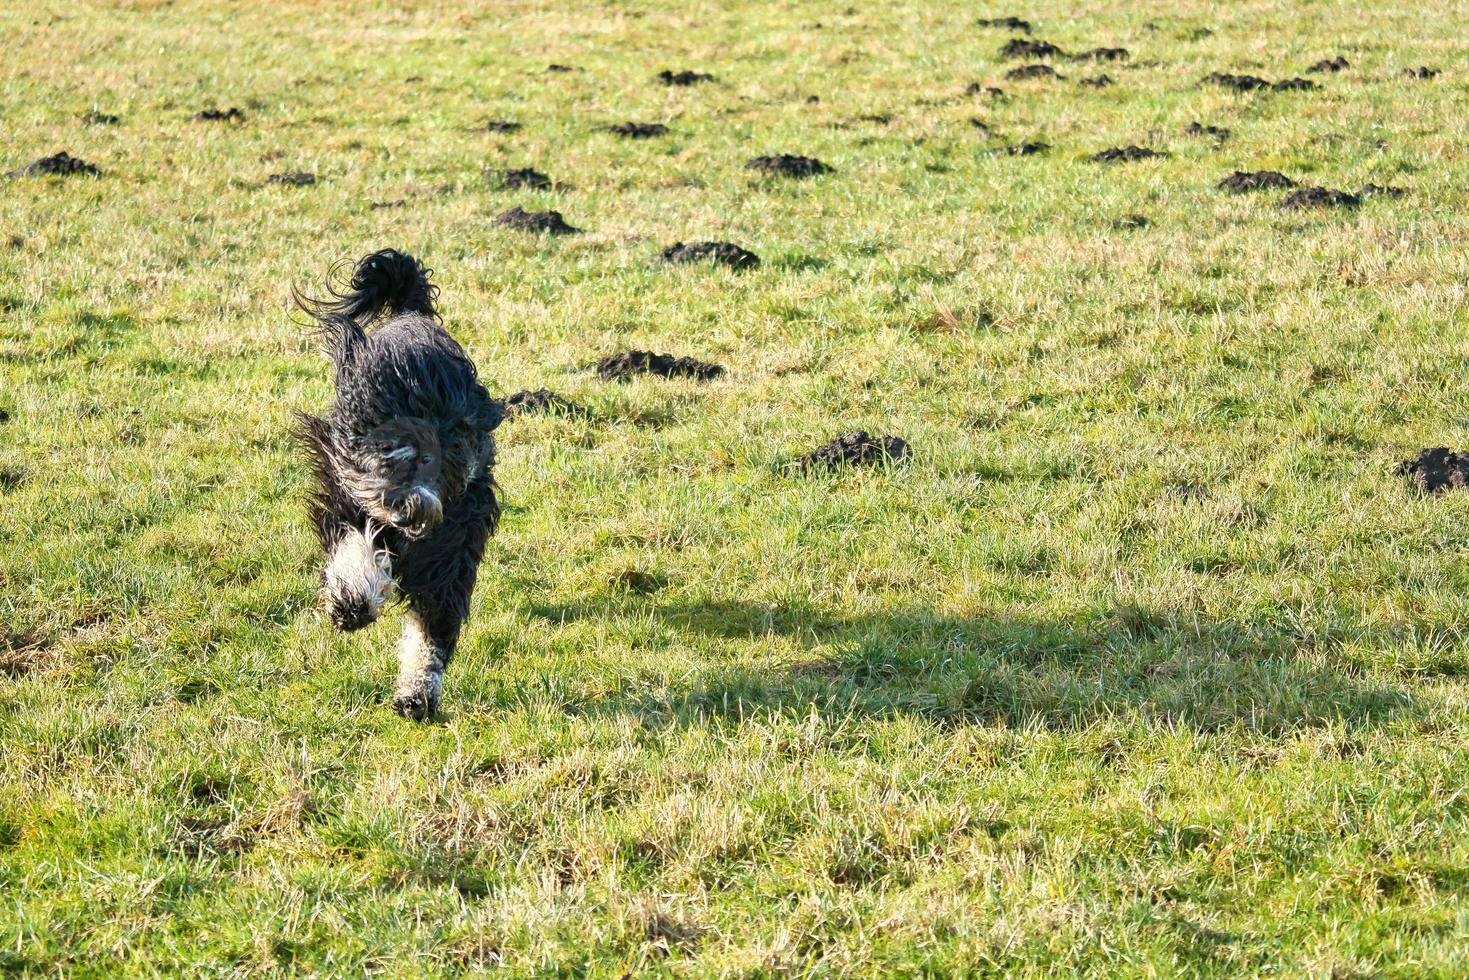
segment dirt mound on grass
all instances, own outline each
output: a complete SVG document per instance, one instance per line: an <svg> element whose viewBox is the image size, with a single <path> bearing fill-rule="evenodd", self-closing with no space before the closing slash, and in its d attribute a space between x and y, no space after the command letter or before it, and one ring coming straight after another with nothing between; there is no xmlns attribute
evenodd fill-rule
<svg viewBox="0 0 1469 980"><path fill-rule="evenodd" d="M666 135L669 131L665 125L657 123L639 123L630 121L606 127L606 131L631 139L646 139Z"/></svg>
<svg viewBox="0 0 1469 980"><path fill-rule="evenodd" d="M243 121L245 116L242 110L236 107L231 107L225 110L214 108L205 109L194 114L192 118L196 121L224 121L228 122Z"/></svg>
<svg viewBox="0 0 1469 980"><path fill-rule="evenodd" d="M870 466L885 463L897 463L910 457L911 450L906 440L895 436L884 436L874 437L864 430L858 430L841 436L791 461L789 467L804 472L854 465Z"/></svg>
<svg viewBox="0 0 1469 980"><path fill-rule="evenodd" d="M1250 91L1269 88L1271 83L1264 79L1257 76L1215 72L1210 74L1203 79L1204 83L1217 85L1239 91Z"/></svg>
<svg viewBox="0 0 1469 980"><path fill-rule="evenodd" d="M1420 67L1406 69L1403 73L1405 77L1412 79L1432 79L1441 74L1441 70L1425 66L1418 66Z"/></svg>
<svg viewBox="0 0 1469 980"><path fill-rule="evenodd" d="M815 158L789 154L779 154L757 157L745 163L745 169L759 171L765 174L799 179L833 172L834 168Z"/></svg>
<svg viewBox="0 0 1469 980"><path fill-rule="evenodd" d="M1166 157L1166 153L1134 145L1123 147L1109 148L1093 155L1089 159L1094 162L1107 163L1128 162L1147 159Z"/></svg>
<svg viewBox="0 0 1469 980"><path fill-rule="evenodd" d="M739 246L729 242L706 242L689 243L677 242L662 250L661 257L664 262L678 264L705 262L720 264L736 269L754 268L761 262L755 254Z"/></svg>
<svg viewBox="0 0 1469 980"><path fill-rule="evenodd" d="M1306 69L1307 73L1337 73L1350 67L1348 60L1341 56L1320 60Z"/></svg>
<svg viewBox="0 0 1469 980"><path fill-rule="evenodd" d="M1281 203L1281 208L1294 209L1332 207L1358 207L1362 202L1361 196L1347 192L1317 186L1298 190L1287 196Z"/></svg>
<svg viewBox="0 0 1469 980"><path fill-rule="evenodd" d="M1010 80L1024 80L1042 78L1063 78L1050 67L1043 64L1032 64L1010 70L1005 77Z"/></svg>
<svg viewBox="0 0 1469 980"><path fill-rule="evenodd" d="M551 210L540 212L528 212L518 206L501 213L494 220L494 224L525 231L552 234L572 234L577 233L581 230L568 224L559 211Z"/></svg>
<svg viewBox="0 0 1469 980"><path fill-rule="evenodd" d="M506 189L519 189L546 190L552 188L552 181L548 176L532 168L520 168L505 170L499 177L500 182Z"/></svg>
<svg viewBox="0 0 1469 980"><path fill-rule="evenodd" d="M587 414L585 408L545 388L535 390L521 390L507 397L505 401L507 415L529 414L576 415Z"/></svg>
<svg viewBox="0 0 1469 980"><path fill-rule="evenodd" d="M1050 148L1049 144L1039 141L1031 141L997 148L994 152L998 154L1016 156L1027 156L1043 153Z"/></svg>
<svg viewBox="0 0 1469 980"><path fill-rule="evenodd" d="M1403 461L1394 471L1397 475L1410 477L1416 486L1425 493L1436 495L1451 489L1469 487L1469 454L1459 454L1445 447L1424 448L1412 459Z"/></svg>
<svg viewBox="0 0 1469 980"><path fill-rule="evenodd" d="M687 87L701 83L714 81L715 77L711 74L687 70L676 72L669 70L663 70L655 76L658 81L667 86Z"/></svg>
<svg viewBox="0 0 1469 980"><path fill-rule="evenodd" d="M1080 79L1078 84L1085 87L1102 88L1108 87L1114 84L1114 79L1105 74Z"/></svg>
<svg viewBox="0 0 1469 980"><path fill-rule="evenodd" d="M722 376L726 371L722 366L688 357L674 357L668 354L657 354L652 352L632 350L604 357L597 363L596 372L601 379L607 381L626 381L639 374L651 374L667 378L690 378L700 381L708 381Z"/></svg>
<svg viewBox="0 0 1469 980"><path fill-rule="evenodd" d="M1214 72L1204 78L1203 83L1217 85L1239 91L1252 91L1266 89L1274 91L1313 90L1319 87L1314 82L1301 78L1291 78L1272 83L1257 76Z"/></svg>
<svg viewBox="0 0 1469 980"><path fill-rule="evenodd" d="M1360 190L1359 196L1363 198L1375 196L1381 196L1395 199L1403 197L1408 193L1407 189L1399 186L1389 185L1378 185L1369 183Z"/></svg>
<svg viewBox="0 0 1469 980"><path fill-rule="evenodd" d="M1217 189L1238 193L1260 190L1294 188L1297 184L1285 175L1272 171L1247 172L1236 171L1218 183Z"/></svg>
<svg viewBox="0 0 1469 980"><path fill-rule="evenodd" d="M1130 59L1130 52L1124 48L1115 48L1099 47L1072 56L1072 61L1125 61Z"/></svg>
<svg viewBox="0 0 1469 980"><path fill-rule="evenodd" d="M1032 25L1028 21L1012 16L992 18L982 18L976 21L977 26L986 27L995 27L1019 31L1028 34L1032 32Z"/></svg>
<svg viewBox="0 0 1469 980"><path fill-rule="evenodd" d="M1193 122L1184 130L1184 134L1190 136L1211 138L1221 142L1228 139L1231 134L1231 129L1201 124L1197 122Z"/></svg>
<svg viewBox="0 0 1469 980"><path fill-rule="evenodd" d="M488 132L495 133L508 134L518 132L522 127L521 123L507 120L492 119L487 121L484 128Z"/></svg>
<svg viewBox="0 0 1469 980"><path fill-rule="evenodd" d="M576 67L557 63L551 63L546 67L545 72L551 74L576 72L582 70Z"/></svg>
<svg viewBox="0 0 1469 980"><path fill-rule="evenodd" d="M1118 230L1138 230L1148 228L1152 222L1144 215L1133 213L1124 215L1113 222L1113 227Z"/></svg>
<svg viewBox="0 0 1469 980"><path fill-rule="evenodd" d="M71 175L75 174L100 175L100 170L96 165L72 156L63 151L49 156L40 158L24 166L8 172L7 177L48 175Z"/></svg>
<svg viewBox="0 0 1469 980"><path fill-rule="evenodd" d="M82 123L89 125L116 125L121 121L119 116L112 114L100 112L96 110L90 110L82 116Z"/></svg>
<svg viewBox="0 0 1469 980"><path fill-rule="evenodd" d="M1063 51L1058 47L1046 41L1015 38L1006 43L999 52L999 57L1008 59L1060 57L1064 55Z"/></svg>
<svg viewBox="0 0 1469 980"><path fill-rule="evenodd" d="M315 184L318 180L317 176L313 173L298 171L288 171L270 175L267 179L266 184L290 186L305 186Z"/></svg>

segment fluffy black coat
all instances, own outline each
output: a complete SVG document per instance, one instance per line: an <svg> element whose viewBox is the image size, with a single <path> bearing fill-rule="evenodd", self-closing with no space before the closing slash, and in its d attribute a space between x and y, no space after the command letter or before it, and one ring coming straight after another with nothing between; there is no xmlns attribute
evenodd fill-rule
<svg viewBox="0 0 1469 980"><path fill-rule="evenodd" d="M343 287L328 283L326 300L296 295L297 304L314 318L335 371L335 400L324 414L300 414L298 434L316 476L310 514L327 559L323 571L322 600L335 627L355 630L374 622L396 590L409 609L399 649L400 671L393 706L406 717L422 719L437 709L443 673L454 652L486 545L500 517L493 477L495 428L504 416L504 404L488 395L464 349L442 328L428 271L413 257L389 248L362 258Z"/></svg>

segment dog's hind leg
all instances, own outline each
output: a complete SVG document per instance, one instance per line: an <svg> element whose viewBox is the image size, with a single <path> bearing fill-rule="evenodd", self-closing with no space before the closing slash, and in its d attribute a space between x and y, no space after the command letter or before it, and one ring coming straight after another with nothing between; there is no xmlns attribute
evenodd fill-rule
<svg viewBox="0 0 1469 980"><path fill-rule="evenodd" d="M393 584L391 562L386 550L379 549L370 533L351 525L340 528L340 533L329 547L323 574L323 603L332 622L339 630L350 631L362 628L376 620L391 597Z"/></svg>

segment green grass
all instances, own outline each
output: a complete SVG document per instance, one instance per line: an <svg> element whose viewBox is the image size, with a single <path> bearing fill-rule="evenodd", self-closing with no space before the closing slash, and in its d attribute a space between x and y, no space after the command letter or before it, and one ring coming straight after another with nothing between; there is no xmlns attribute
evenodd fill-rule
<svg viewBox="0 0 1469 980"><path fill-rule="evenodd" d="M100 165L103 176L0 182L0 786L0 973L442 975L501 966L521 975L1462 976L1469 968L1468 494L1420 498L1391 468L1422 445L1466 445L1467 52L1456 4L1293 3L984 7L920 0L886 4L598 2L399 5L41 2L0 7L0 170L63 149ZM314 608L316 563L289 419L329 398L328 370L286 305L290 286L318 284L330 263L392 244L436 268L448 322L497 392L547 386L592 408L591 417L511 419L500 432L505 513L435 724L405 723L389 709L397 615L361 635L333 635ZM1065 81L1004 82L1006 34L972 21L1009 12L1064 48L1130 47L1129 66L1057 64ZM908 437L915 458L889 470L804 478L780 472L789 457L854 427ZM1277 192L1232 196L1213 188L1232 169L1271 169L1326 187L1409 186L1352 212L1284 212ZM715 382L598 383L589 365L629 345L706 357L730 368ZM1315 92L1240 95L1196 83L1214 69L1286 78L1335 53L1353 64ZM751 273L658 264L671 241L735 240L765 260ZM510 206L556 207L586 235L550 240L492 226ZM809 182L769 182L741 169L749 156L809 153L837 169ZM535 165L570 189L505 193L482 170ZM1130 142L1169 151L1168 158L1107 167L1085 157ZM597 130L624 119L667 122L669 137L633 143ZM650 80L660 68L711 70L718 83L670 91ZM1181 135L1193 120L1234 130L1223 146ZM1053 147L1018 159L985 150L1034 138ZM246 111L239 125L190 121L214 105ZM319 173L312 187L264 186L284 169ZM1008 89L1003 103L963 94L973 81ZM523 122L511 136L475 131L489 117ZM1445 69L1433 82L1401 77L1419 63ZM1118 83L1097 91L1075 81L1101 70ZM88 109L119 114L117 126L83 124Z"/></svg>

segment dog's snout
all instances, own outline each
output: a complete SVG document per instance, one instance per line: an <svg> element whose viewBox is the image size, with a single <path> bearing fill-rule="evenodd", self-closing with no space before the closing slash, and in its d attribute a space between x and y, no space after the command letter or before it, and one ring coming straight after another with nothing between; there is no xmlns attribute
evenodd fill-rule
<svg viewBox="0 0 1469 980"><path fill-rule="evenodd" d="M392 522L400 528L416 535L424 533L439 523L443 516L442 504L437 494L426 488L417 488L404 497L399 507L392 512Z"/></svg>

